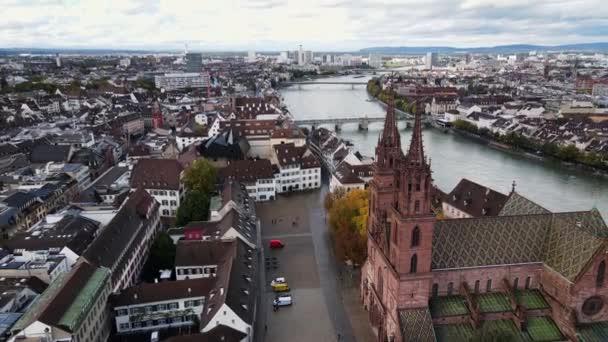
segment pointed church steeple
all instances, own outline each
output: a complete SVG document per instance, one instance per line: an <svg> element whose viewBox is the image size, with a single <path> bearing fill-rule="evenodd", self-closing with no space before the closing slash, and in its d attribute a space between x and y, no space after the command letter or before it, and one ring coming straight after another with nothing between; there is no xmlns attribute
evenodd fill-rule
<svg viewBox="0 0 608 342"><path fill-rule="evenodd" d="M391 88L389 91L389 98L387 112L383 131L379 138L380 140L379 142L384 146L400 146L400 135L398 131L396 120L395 111L395 104L394 93Z"/></svg>
<svg viewBox="0 0 608 342"><path fill-rule="evenodd" d="M398 130L395 113L395 108L394 93L391 87L389 90L389 98L387 112L383 130L379 138L376 150L376 167L387 169L396 167L403 154L401 147L400 134Z"/></svg>
<svg viewBox="0 0 608 342"><path fill-rule="evenodd" d="M421 115L418 113L416 113L414 127L410 144L408 152L406 156L406 162L409 164L421 165L425 163L424 149L423 145L422 134L422 130Z"/></svg>

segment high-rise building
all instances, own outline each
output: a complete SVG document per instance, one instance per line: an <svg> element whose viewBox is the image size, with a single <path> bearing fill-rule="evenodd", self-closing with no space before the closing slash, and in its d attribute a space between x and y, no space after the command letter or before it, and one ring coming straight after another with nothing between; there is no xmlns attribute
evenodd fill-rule
<svg viewBox="0 0 608 342"><path fill-rule="evenodd" d="M278 58L277 57L277 62L280 63L287 63L289 59L289 52L285 51L281 52L280 53L280 54Z"/></svg>
<svg viewBox="0 0 608 342"><path fill-rule="evenodd" d="M56 67L60 68L62 65L62 61L60 56L57 52L55 60L56 62Z"/></svg>
<svg viewBox="0 0 608 342"><path fill-rule="evenodd" d="M374 54L370 54L368 63L370 67L374 68L378 68L382 67L382 56L380 55Z"/></svg>
<svg viewBox="0 0 608 342"><path fill-rule="evenodd" d="M428 52L426 55L426 60L425 58L426 65L426 69L431 70L433 67L437 65L437 53L433 52Z"/></svg>
<svg viewBox="0 0 608 342"><path fill-rule="evenodd" d="M297 57L297 61L298 65L304 65L305 63L304 58L304 52L302 46L303 45L299 45L299 48L297 52L296 51Z"/></svg>
<svg viewBox="0 0 608 342"><path fill-rule="evenodd" d="M255 51L248 51L247 61L251 63L255 62L257 57Z"/></svg>
<svg viewBox="0 0 608 342"><path fill-rule="evenodd" d="M201 72L202 68L202 54L200 53L188 53L185 55L186 63L186 68L187 72Z"/></svg>

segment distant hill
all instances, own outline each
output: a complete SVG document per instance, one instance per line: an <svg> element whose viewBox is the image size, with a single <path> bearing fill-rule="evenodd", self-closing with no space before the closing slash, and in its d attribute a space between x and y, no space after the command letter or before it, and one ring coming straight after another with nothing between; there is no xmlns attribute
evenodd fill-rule
<svg viewBox="0 0 608 342"><path fill-rule="evenodd" d="M498 54L513 53L520 53L534 51L569 52L608 52L608 43L585 43L581 44L573 44L552 46L523 44L505 45L490 47L459 48L444 46L412 47L374 47L361 49L360 52L365 54L369 53L388 54L424 54L428 52L434 52L442 54L471 53L494 53Z"/></svg>
<svg viewBox="0 0 608 342"><path fill-rule="evenodd" d="M87 55L108 55L131 54L139 54L157 52L161 51L147 50L112 49L99 49L77 48L4 48L0 48L0 55L16 55L20 54L43 55L53 55L57 53L64 54Z"/></svg>

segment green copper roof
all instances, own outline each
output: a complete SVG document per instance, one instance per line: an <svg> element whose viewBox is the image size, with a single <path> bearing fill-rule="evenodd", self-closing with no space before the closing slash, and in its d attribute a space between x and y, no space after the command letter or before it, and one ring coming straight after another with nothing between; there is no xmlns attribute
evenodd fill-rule
<svg viewBox="0 0 608 342"><path fill-rule="evenodd" d="M67 272L59 275L47 288L40 296L38 296L25 313L15 324L12 328L12 330L22 330L26 328L31 323L36 320L39 314L54 297L61 289L68 275Z"/></svg>
<svg viewBox="0 0 608 342"><path fill-rule="evenodd" d="M93 301L98 298L98 294L103 288L107 280L111 274L110 270L104 267L101 267L96 269L85 285L77 294L74 300L59 321L59 325L68 327L70 331L75 331L82 321L93 307Z"/></svg>

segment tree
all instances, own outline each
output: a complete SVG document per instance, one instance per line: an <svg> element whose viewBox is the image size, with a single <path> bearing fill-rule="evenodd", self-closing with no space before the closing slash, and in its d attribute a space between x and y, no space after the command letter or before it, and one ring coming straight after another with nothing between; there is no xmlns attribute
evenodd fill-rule
<svg viewBox="0 0 608 342"><path fill-rule="evenodd" d="M164 269L174 269L174 262L176 251L176 247L168 234L163 232L158 235L150 249L150 253L143 270L142 277L144 280L151 281L158 277L158 271Z"/></svg>
<svg viewBox="0 0 608 342"><path fill-rule="evenodd" d="M346 260L350 260L357 264L363 263L366 257L367 247L367 234L366 232L369 208L368 202L369 194L368 190L353 190L347 193L342 191L326 195L325 204L328 209L329 225L332 236L334 241L336 253L339 258Z"/></svg>
<svg viewBox="0 0 608 342"><path fill-rule="evenodd" d="M177 211L176 218L176 225L182 226L192 221L198 221L208 219L208 214L209 200L215 188L217 173L216 169L206 160L196 160L185 172L184 179L184 183L187 190L184 200L180 205Z"/></svg>

